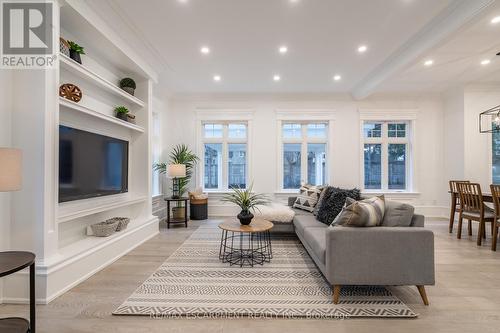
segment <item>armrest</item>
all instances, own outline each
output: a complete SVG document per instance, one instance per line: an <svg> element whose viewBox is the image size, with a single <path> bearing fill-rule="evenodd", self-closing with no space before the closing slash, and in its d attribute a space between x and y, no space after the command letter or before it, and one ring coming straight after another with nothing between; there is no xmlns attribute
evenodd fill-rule
<svg viewBox="0 0 500 333"><path fill-rule="evenodd" d="M326 232L326 263L327 279L333 284L402 285L434 285L434 236L431 230L413 227L377 227L365 228L343 227L329 227Z"/></svg>

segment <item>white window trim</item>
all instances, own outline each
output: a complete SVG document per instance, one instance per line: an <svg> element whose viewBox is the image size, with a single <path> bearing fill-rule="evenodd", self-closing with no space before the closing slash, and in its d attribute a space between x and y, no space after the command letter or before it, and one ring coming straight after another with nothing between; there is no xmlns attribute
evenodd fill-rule
<svg viewBox="0 0 500 333"><path fill-rule="evenodd" d="M360 120L359 124L360 134L359 146L360 166L359 184L363 193L372 194L394 194L401 193L418 195L418 176L416 172L417 149L416 138L418 109L359 109L359 116ZM372 142L377 143L383 140L387 143L407 143L407 163L406 174L407 186L405 190L391 190L383 187L387 181L388 166L386 162L387 158L387 153L384 148L382 151L382 189L364 189L364 144ZM399 138L364 138L364 122L378 122L376 121L387 123L399 123L403 122L408 124L407 137L403 141ZM386 125L384 123L382 132L383 136L387 135Z"/></svg>
<svg viewBox="0 0 500 333"><path fill-rule="evenodd" d="M247 187L253 180L253 169L252 165L253 157L252 151L253 141L253 123L254 113L253 109L244 109L196 108L196 153L200 158L200 166L195 174L197 186L201 186L206 193L228 193L227 182L227 143L246 143L246 160ZM224 140L222 156L223 156L222 169L222 187L218 189L204 189L204 143L208 143L211 141L218 143L222 140ZM223 124L236 123L245 123L247 126L247 135L246 139L227 139L227 127L224 125L223 134L223 139L219 138L204 138L203 127L203 123L219 123Z"/></svg>
<svg viewBox="0 0 500 333"><path fill-rule="evenodd" d="M327 169L326 182L331 184L334 172L333 168L334 144L332 144L335 115L335 110L331 109L275 109L276 119L277 155L277 173L276 178L277 180L275 193L298 193L299 189L287 189L283 188L283 143L302 143L301 166L307 165L307 143L325 143L327 155ZM284 140L282 134L282 127L284 123L299 123L303 124L312 123L326 123L328 130L326 139L316 139L312 138L305 141L306 136L304 136L307 130L305 126L302 127L302 133L303 137L300 139L288 139ZM303 181L307 181L307 172L306 168L301 167L301 177Z"/></svg>

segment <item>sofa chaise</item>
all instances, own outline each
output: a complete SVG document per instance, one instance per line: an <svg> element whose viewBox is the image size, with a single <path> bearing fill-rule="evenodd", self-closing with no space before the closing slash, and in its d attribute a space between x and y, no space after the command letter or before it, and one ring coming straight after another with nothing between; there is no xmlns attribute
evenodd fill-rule
<svg viewBox="0 0 500 333"><path fill-rule="evenodd" d="M389 286L416 285L425 305L429 304L425 289L425 285L434 285L435 281L434 260L434 236L432 231L424 228L424 216L416 214L412 215L410 225L400 226L393 216L398 216L397 210L405 205L395 202L387 201L385 210L392 209L396 210L396 214L386 214L380 227L358 227L328 226L316 220L314 215L305 211L294 209L296 213L293 220L293 227L296 234L314 261L333 288L333 303L338 304L341 286L346 285L374 285ZM289 202L295 201L291 197Z"/></svg>

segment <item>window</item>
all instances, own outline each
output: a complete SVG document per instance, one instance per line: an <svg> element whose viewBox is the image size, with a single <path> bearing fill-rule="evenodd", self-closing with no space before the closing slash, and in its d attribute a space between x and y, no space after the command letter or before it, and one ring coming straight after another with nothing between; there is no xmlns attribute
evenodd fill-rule
<svg viewBox="0 0 500 333"><path fill-rule="evenodd" d="M152 155L153 163L159 163L161 155L161 118L159 113L154 112L152 116ZM160 173L153 170L152 177L152 195L156 196L161 194L161 188Z"/></svg>
<svg viewBox="0 0 500 333"><path fill-rule="evenodd" d="M234 187L243 188L247 188L247 135L247 123L226 123L221 122L217 123L203 123L203 153L204 159L203 168L204 190L226 190Z"/></svg>
<svg viewBox="0 0 500 333"><path fill-rule="evenodd" d="M410 149L409 122L393 122L371 121L363 123L363 132L364 144L363 148L364 168L364 189L371 190L393 190L395 191L408 190L410 177L409 158Z"/></svg>
<svg viewBox="0 0 500 333"><path fill-rule="evenodd" d="M495 184L500 184L500 133L499 131L495 131L493 132L492 133L492 183Z"/></svg>
<svg viewBox="0 0 500 333"><path fill-rule="evenodd" d="M304 180L309 184L320 185L326 184L327 180L327 157L327 139L328 125L325 123L307 123L296 122L292 123L282 123L282 157L283 161L282 184L282 189L298 189Z"/></svg>

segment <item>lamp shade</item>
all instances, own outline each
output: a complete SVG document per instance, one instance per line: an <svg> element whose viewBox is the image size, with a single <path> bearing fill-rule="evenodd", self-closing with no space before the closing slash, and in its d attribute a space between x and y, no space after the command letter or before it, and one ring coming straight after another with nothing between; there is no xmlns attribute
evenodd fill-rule
<svg viewBox="0 0 500 333"><path fill-rule="evenodd" d="M21 189L22 181L22 155L21 150L17 149L5 148L0 148L0 192L15 191Z"/></svg>
<svg viewBox="0 0 500 333"><path fill-rule="evenodd" d="M186 166L183 164L169 164L167 167L167 174L169 178L182 178L186 177Z"/></svg>

